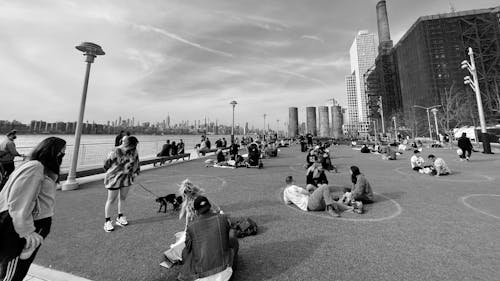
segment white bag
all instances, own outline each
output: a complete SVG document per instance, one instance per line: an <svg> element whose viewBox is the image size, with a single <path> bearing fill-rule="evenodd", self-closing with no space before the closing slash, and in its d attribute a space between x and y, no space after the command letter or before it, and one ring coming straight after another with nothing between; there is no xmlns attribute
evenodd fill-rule
<svg viewBox="0 0 500 281"><path fill-rule="evenodd" d="M461 156L463 153L462 149L458 148L456 152L457 152L457 155Z"/></svg>
<svg viewBox="0 0 500 281"><path fill-rule="evenodd" d="M170 249L164 252L164 254L170 261L174 262L178 261L182 261L182 252L185 247L185 241L186 235L185 231L180 231L182 232L177 232L175 235L176 241L175 243L170 245Z"/></svg>

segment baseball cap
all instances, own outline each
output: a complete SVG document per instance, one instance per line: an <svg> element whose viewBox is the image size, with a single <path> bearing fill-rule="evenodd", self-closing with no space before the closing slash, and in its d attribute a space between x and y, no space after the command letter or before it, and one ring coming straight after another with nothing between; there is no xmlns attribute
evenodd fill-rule
<svg viewBox="0 0 500 281"><path fill-rule="evenodd" d="M209 209L211 206L210 202L208 200L205 196L198 196L194 201L194 209L197 211Z"/></svg>

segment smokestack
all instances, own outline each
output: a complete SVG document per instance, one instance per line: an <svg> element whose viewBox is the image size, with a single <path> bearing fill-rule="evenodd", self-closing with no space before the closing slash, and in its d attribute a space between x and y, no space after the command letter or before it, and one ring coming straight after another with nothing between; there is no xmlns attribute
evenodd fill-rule
<svg viewBox="0 0 500 281"><path fill-rule="evenodd" d="M388 42L390 42L390 47L392 47L392 42L390 36L389 24L387 11L386 6L386 2L385 0L381 0L377 3L376 7L377 15L378 32L379 40L379 46L385 46L389 44Z"/></svg>

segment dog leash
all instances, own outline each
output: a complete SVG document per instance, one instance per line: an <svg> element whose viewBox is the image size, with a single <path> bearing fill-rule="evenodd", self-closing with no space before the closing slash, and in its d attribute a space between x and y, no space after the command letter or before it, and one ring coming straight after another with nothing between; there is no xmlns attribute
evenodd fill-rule
<svg viewBox="0 0 500 281"><path fill-rule="evenodd" d="M146 191L150 193L156 197L161 197L157 195L145 187L140 183L137 183L137 185L138 185Z"/></svg>

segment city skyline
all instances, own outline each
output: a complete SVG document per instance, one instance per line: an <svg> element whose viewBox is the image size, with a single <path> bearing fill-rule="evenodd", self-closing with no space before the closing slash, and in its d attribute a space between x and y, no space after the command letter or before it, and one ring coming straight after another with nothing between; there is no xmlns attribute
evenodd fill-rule
<svg viewBox="0 0 500 281"><path fill-rule="evenodd" d="M138 1L120 2L107 0L92 8L77 1L0 2L0 23L10 28L0 30L3 41L0 54L3 66L0 72L3 82L0 86L3 104L10 105L2 108L0 119L19 120L26 123L32 120L47 120L51 122L76 119L84 72L84 58L73 47L83 41L92 41L101 45L106 52L105 56L96 58L91 74L85 119L102 123L119 115L135 116L137 120L151 121L162 120L168 111L177 120L196 120L208 115L227 124L231 119L230 100L238 100L234 121L242 123L248 121L251 126L262 127L262 114L267 113L269 120L286 120L289 105L299 107L299 121L305 120L305 107L326 105L332 97L346 107L344 78L349 72L349 47L353 35L362 29L376 34L375 0L362 3L346 1L317 1L313 6L303 1L275 1L258 5L235 1L151 2L145 4ZM388 1L392 35L396 43L419 16L448 12L450 2L426 0L416 5L411 1ZM457 10L494 7L497 1L461 1L452 1ZM353 14L360 16L353 22Z"/></svg>

